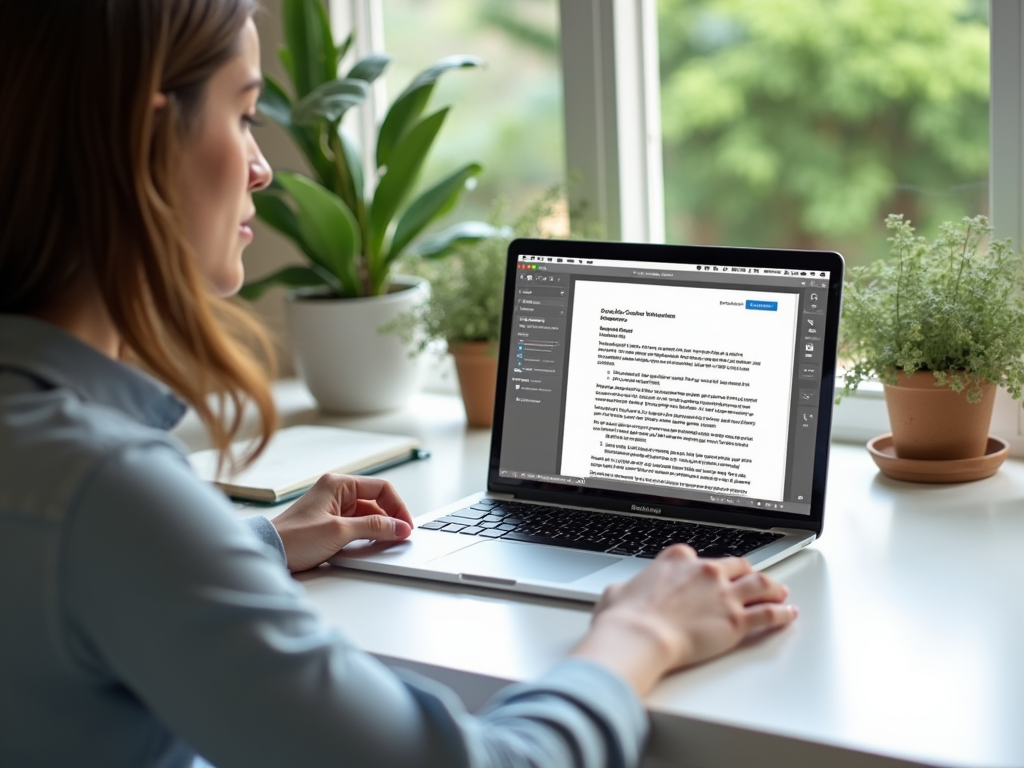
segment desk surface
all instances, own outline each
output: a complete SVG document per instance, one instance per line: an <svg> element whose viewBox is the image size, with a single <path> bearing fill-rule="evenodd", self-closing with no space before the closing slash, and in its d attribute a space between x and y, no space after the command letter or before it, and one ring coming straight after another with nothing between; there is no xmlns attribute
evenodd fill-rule
<svg viewBox="0 0 1024 768"><path fill-rule="evenodd" d="M802 615L793 627L712 662L666 679L647 701L655 720L647 764L727 765L758 760L759 765L897 766L906 763L948 766L1024 766L1024 664L1020 659L1024 635L1024 572L1018 563L1024 535L1024 463L1012 459L993 478L959 486L924 486L891 481L878 475L863 446L833 445L824 533L817 543L768 570L789 587ZM394 664L410 666L454 686L473 707L504 683L536 677L561 658L586 630L590 614L584 605L344 571L326 566L300 577L314 603L360 646ZM285 423L318 422L418 435L434 457L385 472L417 516L483 487L490 433L466 428L458 399L420 394L405 411L382 416L331 420L317 413L304 388L288 381L276 387ZM187 443L202 445L193 423L180 430Z"/></svg>

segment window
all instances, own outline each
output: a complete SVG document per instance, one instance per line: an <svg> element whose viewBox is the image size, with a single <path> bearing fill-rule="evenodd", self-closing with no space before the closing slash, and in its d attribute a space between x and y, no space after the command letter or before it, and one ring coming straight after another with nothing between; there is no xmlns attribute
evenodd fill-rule
<svg viewBox="0 0 1024 768"><path fill-rule="evenodd" d="M839 250L850 264L865 263L888 253L883 219L890 212L904 213L923 234L934 235L941 221L988 213L989 121L989 4L975 0L885 0L657 0L658 11L667 234L669 241Z"/></svg>

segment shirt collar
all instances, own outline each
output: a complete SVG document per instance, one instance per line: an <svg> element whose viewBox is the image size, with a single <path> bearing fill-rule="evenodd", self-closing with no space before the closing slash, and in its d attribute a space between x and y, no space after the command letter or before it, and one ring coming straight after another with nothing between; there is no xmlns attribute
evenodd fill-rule
<svg viewBox="0 0 1024 768"><path fill-rule="evenodd" d="M180 421L186 410L185 404L162 383L140 371L106 356L54 325L23 315L0 314L0 368L19 371L51 386L71 390L81 399L117 409L147 426L168 430Z"/></svg>

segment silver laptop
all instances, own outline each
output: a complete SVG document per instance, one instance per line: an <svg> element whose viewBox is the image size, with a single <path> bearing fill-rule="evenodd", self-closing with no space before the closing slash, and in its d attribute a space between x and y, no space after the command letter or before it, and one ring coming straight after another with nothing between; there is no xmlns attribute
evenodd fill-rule
<svg viewBox="0 0 1024 768"><path fill-rule="evenodd" d="M396 544L353 543L330 562L343 567L595 602L607 585L631 578L672 542L689 542L703 557L745 556L760 570L805 547L822 532L838 327L844 264L839 253L520 239L509 246L494 423L486 490L419 519L410 540Z"/></svg>

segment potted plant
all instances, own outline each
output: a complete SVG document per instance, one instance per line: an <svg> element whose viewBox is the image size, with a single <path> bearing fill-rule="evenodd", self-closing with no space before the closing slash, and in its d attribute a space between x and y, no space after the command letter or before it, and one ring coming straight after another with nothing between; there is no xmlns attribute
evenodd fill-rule
<svg viewBox="0 0 1024 768"><path fill-rule="evenodd" d="M490 217L495 236L456 245L445 262L422 262L412 270L431 280L432 290L424 302L401 317L389 327L405 340L414 342L416 352L421 353L434 342L443 341L454 358L468 422L472 427L488 427L492 426L497 370L497 347L500 336L504 285L508 246L513 238L550 236L557 228L558 213L565 206L562 187L555 187L533 202L517 217L508 222L505 203L498 201Z"/></svg>
<svg viewBox="0 0 1024 768"><path fill-rule="evenodd" d="M1019 399L1024 378L1024 259L1008 240L993 240L989 220L981 216L943 225L935 241L928 244L900 214L887 217L892 258L852 269L844 303L839 354L846 364L844 395L852 393L863 380L876 377L884 383L896 457L900 459L938 460L971 459L985 456L996 387L1005 387L1014 399Z"/></svg>
<svg viewBox="0 0 1024 768"><path fill-rule="evenodd" d="M365 102L371 83L385 71L391 57L375 53L357 62L342 78L338 76L339 64L351 45L352 37L336 48L322 0L282 0L285 45L278 52L290 79L291 94L270 76L265 76L259 110L286 130L307 159L311 175L279 171L270 187L254 196L258 218L296 243L308 263L289 266L244 286L241 296L254 299L274 284L296 289L288 298L289 327L298 370L323 409L340 412L367 412L397 407L418 384L417 366L399 339L381 334L379 328L423 299L429 288L422 280L392 276L392 269L399 257L412 251L429 258L444 255L457 243L475 240L492 232L484 222L462 222L425 241L417 241L428 226L453 208L468 183L481 172L481 165L469 161L418 195L412 196L424 163L450 109L446 107L424 115L438 77L454 69L480 66L481 60L468 56L450 56L418 75L390 106L376 136L376 174L364 179L362 153L341 123L347 111Z"/></svg>

